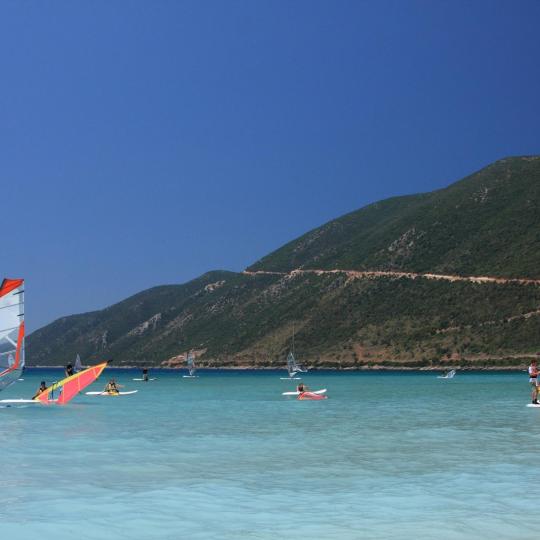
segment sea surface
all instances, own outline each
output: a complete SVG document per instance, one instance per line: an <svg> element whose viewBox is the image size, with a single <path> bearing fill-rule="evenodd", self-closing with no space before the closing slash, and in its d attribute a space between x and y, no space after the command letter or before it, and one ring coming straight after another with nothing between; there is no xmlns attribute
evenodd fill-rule
<svg viewBox="0 0 540 540"><path fill-rule="evenodd" d="M304 381L311 389L328 388L328 401L299 401L281 396L295 384L280 379L284 372L264 371L200 371L198 379L185 379L180 372L152 371L157 380L146 383L131 380L141 373L128 370L107 370L91 390L100 390L112 375L128 390L138 389L138 394L120 397L77 396L68 406L39 406L0 408L0 538L10 540L49 538L56 540L275 539L289 538L350 539L537 539L535 510L540 492L540 409L528 409L529 390L526 373L460 373L452 380L438 380L435 373L372 373L316 372L305 374ZM27 370L23 380L0 394L1 399L32 396L42 378L49 383L62 377L59 370Z"/></svg>

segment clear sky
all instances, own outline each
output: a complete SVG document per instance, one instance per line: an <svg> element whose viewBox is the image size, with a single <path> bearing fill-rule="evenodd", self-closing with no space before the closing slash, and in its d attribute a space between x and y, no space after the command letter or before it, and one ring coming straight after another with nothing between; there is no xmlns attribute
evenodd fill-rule
<svg viewBox="0 0 540 540"><path fill-rule="evenodd" d="M26 321L32 330L60 316L101 308L153 285L184 282L212 269L240 270L277 247L320 224L380 198L440 188L503 156L540 153L540 1L383 1L245 0L146 1L0 0L0 160L2 248L0 276L27 278Z"/></svg>

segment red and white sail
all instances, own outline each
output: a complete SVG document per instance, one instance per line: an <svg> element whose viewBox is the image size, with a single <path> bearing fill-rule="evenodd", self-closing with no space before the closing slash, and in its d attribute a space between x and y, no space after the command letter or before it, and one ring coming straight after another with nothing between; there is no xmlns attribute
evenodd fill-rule
<svg viewBox="0 0 540 540"><path fill-rule="evenodd" d="M4 279L0 286L0 391L17 380L20 376L24 367L24 279Z"/></svg>

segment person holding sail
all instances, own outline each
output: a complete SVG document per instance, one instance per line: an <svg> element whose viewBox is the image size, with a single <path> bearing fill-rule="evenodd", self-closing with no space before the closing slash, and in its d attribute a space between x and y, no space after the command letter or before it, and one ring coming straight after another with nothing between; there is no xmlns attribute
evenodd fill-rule
<svg viewBox="0 0 540 540"><path fill-rule="evenodd" d="M41 381L40 386L37 391L35 395L31 398L34 400L35 399L42 393L47 389L46 381Z"/></svg>

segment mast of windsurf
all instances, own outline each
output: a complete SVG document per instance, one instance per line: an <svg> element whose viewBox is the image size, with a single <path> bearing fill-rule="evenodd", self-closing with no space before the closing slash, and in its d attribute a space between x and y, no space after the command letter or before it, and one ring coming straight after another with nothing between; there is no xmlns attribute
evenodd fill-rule
<svg viewBox="0 0 540 540"><path fill-rule="evenodd" d="M17 380L22 373L25 364L24 347L24 279L4 279L0 286L0 391Z"/></svg>

